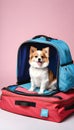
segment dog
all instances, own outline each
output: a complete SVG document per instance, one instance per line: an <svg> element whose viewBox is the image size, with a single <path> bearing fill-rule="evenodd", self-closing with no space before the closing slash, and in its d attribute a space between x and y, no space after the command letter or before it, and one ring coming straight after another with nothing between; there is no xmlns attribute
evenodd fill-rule
<svg viewBox="0 0 74 130"><path fill-rule="evenodd" d="M52 71L48 69L49 61L49 56L50 48L48 47L46 47L41 50L37 50L37 48L32 46L30 48L29 65L30 64L29 72L31 80L31 89L30 87L29 91L35 91L33 90L37 87L40 87L40 91L37 93L42 94L43 94L44 90L49 89L54 90L52 89L56 89L55 86L55 85L57 81Z"/></svg>

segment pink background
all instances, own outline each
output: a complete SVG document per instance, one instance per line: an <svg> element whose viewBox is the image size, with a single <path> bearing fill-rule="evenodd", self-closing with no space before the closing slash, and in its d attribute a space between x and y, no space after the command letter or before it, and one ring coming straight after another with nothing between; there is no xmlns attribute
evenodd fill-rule
<svg viewBox="0 0 74 130"><path fill-rule="evenodd" d="M17 54L18 48L22 42L33 37L34 36L39 34L43 34L54 37L60 39L61 39L67 42L71 50L72 56L74 60L74 57L74 34L74 0L0 0L0 86L1 88L11 84L15 84L16 82L16 68Z"/></svg>

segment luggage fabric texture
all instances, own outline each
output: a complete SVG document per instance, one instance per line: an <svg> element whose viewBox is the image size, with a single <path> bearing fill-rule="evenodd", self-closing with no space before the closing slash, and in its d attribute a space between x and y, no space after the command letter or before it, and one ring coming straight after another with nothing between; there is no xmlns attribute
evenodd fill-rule
<svg viewBox="0 0 74 130"><path fill-rule="evenodd" d="M2 89L2 93L0 103L0 108L11 112L20 114L24 115L38 118L46 120L52 120L50 121L60 122L62 121L68 116L74 112L74 66L70 51L68 45L63 41L59 40L49 37L43 35L39 35L32 38L32 39L25 42L19 47L17 61L17 85L13 85L6 87ZM57 81L56 90L51 91L49 90L45 90L43 94L38 94L39 89L37 87L34 92L29 92L28 90L31 86L29 72L29 51L31 46L33 46L40 50L45 47L49 47L50 49L50 63L48 67L48 69L51 69L56 77L57 77Z"/></svg>

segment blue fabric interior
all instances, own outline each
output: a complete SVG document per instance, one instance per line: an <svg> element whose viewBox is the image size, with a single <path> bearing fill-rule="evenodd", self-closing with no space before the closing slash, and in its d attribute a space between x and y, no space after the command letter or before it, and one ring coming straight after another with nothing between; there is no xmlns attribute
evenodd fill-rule
<svg viewBox="0 0 74 130"><path fill-rule="evenodd" d="M53 94L57 92L57 90L52 90L54 91L48 90L44 90L43 94L45 95L49 95ZM30 89L31 85L31 83L25 83L27 84L19 85L22 87L27 89L28 91ZM39 87L35 88L34 92L37 92L38 93L40 89L38 88Z"/></svg>
<svg viewBox="0 0 74 130"><path fill-rule="evenodd" d="M50 59L49 57L50 63L48 67L51 71L52 70L55 76L57 75L57 67L59 58L58 55L57 51L53 46L49 45L42 43L44 44L40 43L24 43L24 45L23 43L19 49L18 54L17 69L17 83L19 84L23 84L29 82L30 82L29 69L30 65L29 67L29 55L30 47L32 46L37 47L38 50L40 50L45 47L50 47Z"/></svg>

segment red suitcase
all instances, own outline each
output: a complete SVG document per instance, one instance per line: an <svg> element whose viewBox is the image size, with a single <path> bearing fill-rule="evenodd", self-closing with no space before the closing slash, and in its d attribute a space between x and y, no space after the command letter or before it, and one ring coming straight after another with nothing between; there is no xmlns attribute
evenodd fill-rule
<svg viewBox="0 0 74 130"><path fill-rule="evenodd" d="M39 96L35 93L31 93L29 92L28 94L28 90L20 86L11 86L7 88L3 88L1 97L0 104L1 109L2 109L15 113L27 116L38 118L42 119L56 122L60 122L64 120L66 118L71 114L74 112L74 90L71 90L66 93L60 92L51 96ZM10 88L12 89L9 89Z"/></svg>

